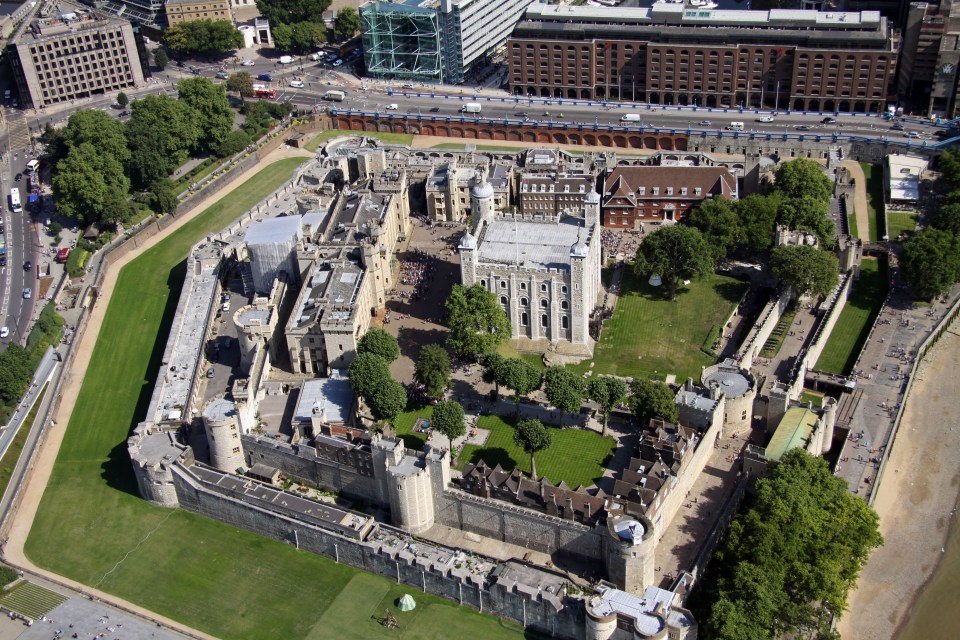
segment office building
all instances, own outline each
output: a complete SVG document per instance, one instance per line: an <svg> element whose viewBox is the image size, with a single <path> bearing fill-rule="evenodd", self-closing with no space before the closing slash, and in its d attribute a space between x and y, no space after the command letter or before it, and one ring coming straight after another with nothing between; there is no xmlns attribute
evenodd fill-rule
<svg viewBox="0 0 960 640"><path fill-rule="evenodd" d="M6 50L22 105L36 108L142 86L149 71L145 64L146 52L138 30L126 20L106 16L88 7L65 2L46 2L32 18L24 22L9 40Z"/></svg>
<svg viewBox="0 0 960 640"><path fill-rule="evenodd" d="M467 68L493 54L504 43L531 0L402 0L395 2L373 0L360 6L361 27L366 67L369 75L379 78L453 84L463 82Z"/></svg>
<svg viewBox="0 0 960 640"><path fill-rule="evenodd" d="M893 89L897 59L896 40L886 18L876 11L853 13L800 10L720 10L688 7L683 4L658 2L651 8L618 8L537 4L530 6L509 39L507 55L510 87L516 94L571 98L627 100L663 104L760 107L803 110L882 112Z"/></svg>
<svg viewBox="0 0 960 640"><path fill-rule="evenodd" d="M204 19L215 20L224 20L233 21L229 0L166 0L165 7L168 25L172 25Z"/></svg>

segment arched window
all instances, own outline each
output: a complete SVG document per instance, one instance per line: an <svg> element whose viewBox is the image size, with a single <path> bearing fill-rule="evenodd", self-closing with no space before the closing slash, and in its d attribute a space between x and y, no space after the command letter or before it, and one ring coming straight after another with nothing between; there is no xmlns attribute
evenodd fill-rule
<svg viewBox="0 0 960 640"><path fill-rule="evenodd" d="M564 310L568 310L569 308L569 302L566 300L561 300L560 305L561 309Z"/></svg>
<svg viewBox="0 0 960 640"><path fill-rule="evenodd" d="M548 288L548 287L547 283L541 283L540 290L543 292L547 292Z"/></svg>
<svg viewBox="0 0 960 640"><path fill-rule="evenodd" d="M544 309L548 308L548 302L545 298L541 298L543 299L540 299L540 307Z"/></svg>
<svg viewBox="0 0 960 640"><path fill-rule="evenodd" d="M564 294L568 293L568 288L566 285L562 285L561 288L561 293Z"/></svg>
<svg viewBox="0 0 960 640"><path fill-rule="evenodd" d="M507 282L503 280L501 280L500 283L500 288L502 289L506 289L507 287Z"/></svg>
<svg viewBox="0 0 960 640"><path fill-rule="evenodd" d="M520 306L524 307L528 306L528 298L524 297L520 297Z"/></svg>
<svg viewBox="0 0 960 640"><path fill-rule="evenodd" d="M500 296L500 304L504 306L506 306L508 304L508 300L507 296L502 296L504 295Z"/></svg>
<svg viewBox="0 0 960 640"><path fill-rule="evenodd" d="M481 287L482 285L485 289L487 287L487 283L485 279L481 279L480 281Z"/></svg>

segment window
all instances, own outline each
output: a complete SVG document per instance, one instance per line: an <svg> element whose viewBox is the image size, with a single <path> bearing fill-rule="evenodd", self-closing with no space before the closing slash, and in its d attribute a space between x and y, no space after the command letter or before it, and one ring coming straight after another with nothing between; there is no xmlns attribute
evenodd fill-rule
<svg viewBox="0 0 960 640"><path fill-rule="evenodd" d="M548 303L547 299L543 298L540 301L540 307L544 309L548 308Z"/></svg>
<svg viewBox="0 0 960 640"><path fill-rule="evenodd" d="M549 318L548 314L541 314L541 320L540 318L541 326L545 328L549 327Z"/></svg>
<svg viewBox="0 0 960 640"><path fill-rule="evenodd" d="M503 280L501 280L499 284L501 289L506 289L507 287L507 282Z"/></svg>
<svg viewBox="0 0 960 640"><path fill-rule="evenodd" d="M541 283L541 284L540 288L541 292L546 292L548 291L548 287L547 283Z"/></svg>
<svg viewBox="0 0 960 640"><path fill-rule="evenodd" d="M562 285L561 288L561 293L564 294L568 293L568 288L566 285Z"/></svg>
<svg viewBox="0 0 960 640"><path fill-rule="evenodd" d="M569 302L566 300L562 300L560 304L561 309L564 310L568 310L569 308Z"/></svg>
<svg viewBox="0 0 960 640"><path fill-rule="evenodd" d="M486 287L487 285L487 283L485 279L481 279L480 284L481 282L481 286Z"/></svg>
<svg viewBox="0 0 960 640"><path fill-rule="evenodd" d="M564 329L569 329L569 319L566 315L561 318L561 327Z"/></svg>
<svg viewBox="0 0 960 640"><path fill-rule="evenodd" d="M528 315L525 311L520 314L520 322L521 326L528 326Z"/></svg>
<svg viewBox="0 0 960 640"><path fill-rule="evenodd" d="M524 307L528 306L528 298L524 297L521 297L520 300L520 305Z"/></svg>
<svg viewBox="0 0 960 640"><path fill-rule="evenodd" d="M504 295L500 296L500 304L504 306L506 306L508 304L508 300L507 296L502 296Z"/></svg>

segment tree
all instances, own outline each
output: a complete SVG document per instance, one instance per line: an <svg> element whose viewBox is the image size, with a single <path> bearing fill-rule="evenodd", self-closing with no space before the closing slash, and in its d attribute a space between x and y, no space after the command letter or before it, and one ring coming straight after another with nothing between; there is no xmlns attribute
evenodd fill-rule
<svg viewBox="0 0 960 640"><path fill-rule="evenodd" d="M550 447L552 443L552 433L539 420L533 419L519 421L514 432L514 443L530 455L532 479L536 481L538 477L536 467L535 454Z"/></svg>
<svg viewBox="0 0 960 640"><path fill-rule="evenodd" d="M503 360L499 369L504 386L514 391L514 399L516 410L516 415L519 416L521 398L538 389L542 382L542 375L540 369L520 358L508 358Z"/></svg>
<svg viewBox="0 0 960 640"><path fill-rule="evenodd" d="M470 287L455 284L446 302L446 308L449 314L448 323L450 333L447 339L448 346L461 358L476 357L493 351L501 343L510 338L511 326L506 314L492 293L478 283Z"/></svg>
<svg viewBox="0 0 960 640"><path fill-rule="evenodd" d="M357 354L370 353L380 356L384 361L388 363L392 362L398 358L400 354L400 349L397 339L392 335L383 329L376 327L371 327L361 338L357 345Z"/></svg>
<svg viewBox="0 0 960 640"><path fill-rule="evenodd" d="M74 112L69 118L66 125L63 129L64 155L71 149L86 143L91 144L99 154L111 157L122 165L129 161L130 153L123 123L103 111L88 109Z"/></svg>
<svg viewBox="0 0 960 640"><path fill-rule="evenodd" d="M833 189L832 181L828 178L820 164L812 160L804 158L796 158L779 166L775 173L775 190L788 198L797 198L810 197L823 203L828 203L832 195Z"/></svg>
<svg viewBox="0 0 960 640"><path fill-rule="evenodd" d="M168 178L162 178L151 185L152 198L154 210L158 213L167 214L173 213L176 209L178 204L178 189L174 182Z"/></svg>
<svg viewBox="0 0 960 640"><path fill-rule="evenodd" d="M290 25L291 29L291 53L306 54L315 51L325 43L327 31L326 26L322 23L305 21Z"/></svg>
<svg viewBox="0 0 960 640"><path fill-rule="evenodd" d="M699 230L685 225L672 225L663 227L652 233L643 241L637 252L635 268L637 274L643 278L657 273L668 288L670 301L675 299L677 287L679 280L699 278L710 274L713 268L710 249Z"/></svg>
<svg viewBox="0 0 960 640"><path fill-rule="evenodd" d="M369 401L377 389L385 385L387 381L391 380L389 372L388 363L381 357L372 353L360 353L355 357L348 370L349 380L354 393Z"/></svg>
<svg viewBox="0 0 960 640"><path fill-rule="evenodd" d="M332 0L256 0L256 5L261 15L270 21L273 31L280 24L290 24L314 20L321 16L330 6Z"/></svg>
<svg viewBox="0 0 960 640"><path fill-rule="evenodd" d="M197 115L190 106L167 95L148 95L132 103L132 115L126 126L126 133L132 156L129 162L130 172L136 184L146 186L161 178L168 176L189 158L189 151L195 147L200 134Z"/></svg>
<svg viewBox="0 0 960 640"><path fill-rule="evenodd" d="M695 589L690 602L704 637L725 640L780 637L831 638L830 622L845 610L848 595L872 549L884 543L878 529L879 518L864 499L851 495L844 480L833 475L825 461L797 447L784 455L779 464L773 465L768 475L756 480L754 496L748 497L711 561L711 569Z"/></svg>
<svg viewBox="0 0 960 640"><path fill-rule="evenodd" d="M940 206L931 225L937 229L952 232L955 236L960 234L960 202L953 202Z"/></svg>
<svg viewBox="0 0 960 640"><path fill-rule="evenodd" d="M371 394L365 397L373 415L378 420L384 420L392 422L395 418L406 406L407 394L404 386L390 377L381 382Z"/></svg>
<svg viewBox="0 0 960 640"><path fill-rule="evenodd" d="M504 380L503 363L505 359L499 353L493 352L482 356L481 363L484 368L482 375L483 381L489 384L494 384L496 394L499 395L501 384L505 384Z"/></svg>
<svg viewBox="0 0 960 640"><path fill-rule="evenodd" d="M761 252L769 250L773 243L780 198L778 194L774 193L767 196L753 194L734 203L733 207L738 220L742 235L742 240L753 252Z"/></svg>
<svg viewBox="0 0 960 640"><path fill-rule="evenodd" d="M828 205L810 196L804 196L798 198L782 197L779 202L777 222L791 229L811 232L817 235L822 247L833 246L835 225L828 215Z"/></svg>
<svg viewBox="0 0 960 640"><path fill-rule="evenodd" d="M235 113L230 107L225 88L204 77L192 77L177 82L178 100L188 105L197 114L200 133L196 149L203 152L213 152L226 138L233 128Z"/></svg>
<svg viewBox="0 0 960 640"><path fill-rule="evenodd" d="M237 72L229 76L225 84L226 90L236 92L241 99L254 95L253 88L253 78L248 72Z"/></svg>
<svg viewBox="0 0 960 640"><path fill-rule="evenodd" d="M633 412L641 428L647 425L652 418L660 418L669 422L676 423L679 418L679 410L674 400L675 395L668 385L662 382L643 379L636 379L631 386L632 395L630 404Z"/></svg>
<svg viewBox="0 0 960 640"><path fill-rule="evenodd" d="M626 398L627 388L626 384L622 379L612 376L595 376L589 381L587 395L600 406L603 412L602 435L606 436L608 421L610 412Z"/></svg>
<svg viewBox="0 0 960 640"><path fill-rule="evenodd" d="M129 103L129 98L125 93L121 91L122 92L118 93L116 101L118 105L122 107L126 107Z"/></svg>
<svg viewBox="0 0 960 640"><path fill-rule="evenodd" d="M547 369L544 381L544 387L546 395L551 404L562 413L576 413L580 411L585 393L585 383L583 378L561 365L556 365Z"/></svg>
<svg viewBox="0 0 960 640"><path fill-rule="evenodd" d="M947 150L938 155L936 163L938 169L941 173L941 176L951 190L955 190L960 189L960 155L957 151Z"/></svg>
<svg viewBox="0 0 960 640"><path fill-rule="evenodd" d="M233 130L226 137L219 145L215 151L217 156L221 158L227 158L236 154L244 150L252 142L249 134L242 130Z"/></svg>
<svg viewBox="0 0 960 640"><path fill-rule="evenodd" d="M291 25L281 23L271 27L271 33L273 40L275 49L282 53L290 53L293 49L293 30Z"/></svg>
<svg viewBox="0 0 960 640"><path fill-rule="evenodd" d="M360 20L359 15L356 9L352 7L343 7L336 13L335 20L335 27L334 31L338 40L347 40L352 37L360 30Z"/></svg>
<svg viewBox="0 0 960 640"><path fill-rule="evenodd" d="M57 170L52 180L53 193L59 215L77 219L84 224L124 220L130 211L127 202L130 184L124 173L124 168L117 159L100 151L87 141L70 149L66 157L57 163Z"/></svg>
<svg viewBox="0 0 960 640"><path fill-rule="evenodd" d="M414 379L425 387L427 395L432 398L441 398L448 385L451 370L449 357L445 349L435 344L427 344L421 350L415 364Z"/></svg>
<svg viewBox="0 0 960 640"><path fill-rule="evenodd" d="M154 63L160 71L163 71L169 63L169 57L165 50L161 48L159 48L154 51L153 57Z"/></svg>
<svg viewBox="0 0 960 640"><path fill-rule="evenodd" d="M901 264L906 278L913 286L915 294L922 299L929 299L947 292L960 278L960 256L957 239L952 233L938 229L928 228L917 233L904 243Z"/></svg>
<svg viewBox="0 0 960 640"><path fill-rule="evenodd" d="M701 231L705 239L712 249L715 261L725 257L742 241L743 231L738 217L734 210L731 202L721 198L712 198L701 201L689 214L688 220L690 224Z"/></svg>
<svg viewBox="0 0 960 640"><path fill-rule="evenodd" d="M835 255L812 246L800 245L783 245L773 250L771 257L771 270L781 283L793 287L799 296L809 294L817 297L826 296L836 287L839 281L838 261Z"/></svg>
<svg viewBox="0 0 960 640"><path fill-rule="evenodd" d="M453 446L452 441L466 434L464 409L458 402L451 400L442 400L436 405L431 419L431 427L447 437L449 442L451 453L453 450Z"/></svg>
<svg viewBox="0 0 960 640"><path fill-rule="evenodd" d="M188 22L183 22L172 25L164 32L163 39L165 44L176 57L184 57L196 54L208 56L217 56L242 47L244 43L243 36L230 20L219 20L201 19Z"/></svg>

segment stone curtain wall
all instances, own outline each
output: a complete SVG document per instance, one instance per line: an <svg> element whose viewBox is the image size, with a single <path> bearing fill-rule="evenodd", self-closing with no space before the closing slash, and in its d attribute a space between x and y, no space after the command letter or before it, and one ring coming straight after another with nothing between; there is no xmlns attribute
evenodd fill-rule
<svg viewBox="0 0 960 640"><path fill-rule="evenodd" d="M752 367L753 361L757 356L786 310L792 298L792 293L789 288L785 288L777 298L771 300L766 304L739 351L736 358L741 367L748 369Z"/></svg>

